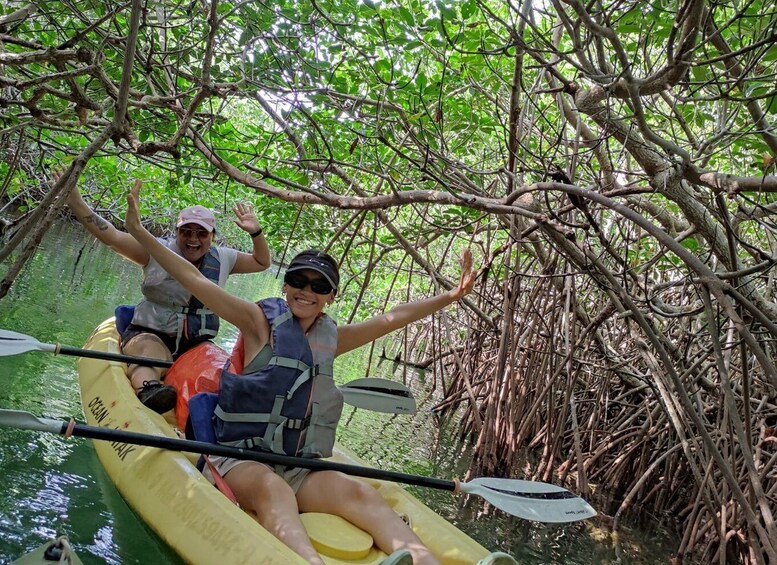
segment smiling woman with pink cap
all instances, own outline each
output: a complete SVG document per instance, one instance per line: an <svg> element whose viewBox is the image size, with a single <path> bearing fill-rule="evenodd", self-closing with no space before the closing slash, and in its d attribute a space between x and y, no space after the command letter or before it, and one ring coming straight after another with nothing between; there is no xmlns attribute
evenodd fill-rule
<svg viewBox="0 0 777 565"><path fill-rule="evenodd" d="M218 330L219 319L163 269L131 235L116 228L92 210L84 201L77 187L73 186L68 199L68 206L80 223L100 241L125 258L141 266L143 270L142 292L145 297L135 307L129 324L121 333L122 352L128 355L151 358L173 360L198 343L213 338ZM212 244L216 228L216 219L212 211L201 205L190 206L180 211L176 221L175 237L157 238L162 244L190 262L207 278L223 288L230 274L260 272L271 266L271 255L258 220L251 207L242 202L234 206L235 224L250 235L253 248L251 254ZM175 388L161 383L166 369L131 364L126 372L142 403L154 411L162 413L172 409L177 401ZM54 181L64 174L55 170ZM142 182L136 179L135 184L138 188Z"/></svg>

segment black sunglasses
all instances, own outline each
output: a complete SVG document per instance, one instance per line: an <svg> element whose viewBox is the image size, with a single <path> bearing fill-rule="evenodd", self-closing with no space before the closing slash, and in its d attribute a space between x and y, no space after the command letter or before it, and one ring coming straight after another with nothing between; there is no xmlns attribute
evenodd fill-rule
<svg viewBox="0 0 777 565"><path fill-rule="evenodd" d="M310 279L303 275L295 272L286 273L284 277L284 282L288 285L296 289L304 289L308 284L313 292L320 295L327 295L333 291L333 286L324 278Z"/></svg>

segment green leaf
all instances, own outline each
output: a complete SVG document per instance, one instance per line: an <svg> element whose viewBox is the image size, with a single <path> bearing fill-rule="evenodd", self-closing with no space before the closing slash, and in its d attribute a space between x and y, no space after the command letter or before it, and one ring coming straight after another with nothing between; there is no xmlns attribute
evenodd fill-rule
<svg viewBox="0 0 777 565"><path fill-rule="evenodd" d="M771 114L777 114L777 96L776 96L769 98L769 104L767 108L767 112Z"/></svg>
<svg viewBox="0 0 777 565"><path fill-rule="evenodd" d="M442 1L437 1L437 7L441 14L442 18L448 21L452 21L457 19L457 13L454 7L447 5Z"/></svg>
<svg viewBox="0 0 777 565"><path fill-rule="evenodd" d="M415 26L415 20L413 16L412 12L405 7L400 5L399 12L401 18L408 26L413 27Z"/></svg>
<svg viewBox="0 0 777 565"><path fill-rule="evenodd" d="M685 248L693 252L697 251L699 248L699 244L695 237L689 237L681 241L681 245Z"/></svg>
<svg viewBox="0 0 777 565"><path fill-rule="evenodd" d="M477 13L477 4L476 0L468 0L460 6L461 17L465 20L468 19L472 16Z"/></svg>
<svg viewBox="0 0 777 565"><path fill-rule="evenodd" d="M427 83L427 77L423 72L419 72L414 81L420 93L423 93L426 87Z"/></svg>
<svg viewBox="0 0 777 565"><path fill-rule="evenodd" d="M644 21L641 17L636 17L631 14L629 14L618 21L615 27L617 33L628 34L632 33L637 34L641 31Z"/></svg>
<svg viewBox="0 0 777 565"><path fill-rule="evenodd" d="M379 73L384 73L387 75L391 72L391 65L389 61L385 59L379 59L374 66L375 71Z"/></svg>
<svg viewBox="0 0 777 565"><path fill-rule="evenodd" d="M255 37L255 33L253 31L250 27L246 27L241 34L237 45L244 46L247 44Z"/></svg>

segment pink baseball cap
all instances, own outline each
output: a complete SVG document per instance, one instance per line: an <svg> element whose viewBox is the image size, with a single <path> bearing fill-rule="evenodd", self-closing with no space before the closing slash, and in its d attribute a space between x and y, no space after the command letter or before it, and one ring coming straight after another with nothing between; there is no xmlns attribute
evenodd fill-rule
<svg viewBox="0 0 777 565"><path fill-rule="evenodd" d="M200 205L196 205L190 207L184 208L179 214L176 227L180 227L185 224L194 223L204 228L209 232L214 231L216 226L216 220L212 211L207 208Z"/></svg>

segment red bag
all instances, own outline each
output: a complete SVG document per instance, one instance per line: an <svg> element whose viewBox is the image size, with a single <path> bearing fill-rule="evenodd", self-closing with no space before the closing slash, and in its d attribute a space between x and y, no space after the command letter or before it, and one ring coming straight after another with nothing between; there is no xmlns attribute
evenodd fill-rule
<svg viewBox="0 0 777 565"><path fill-rule="evenodd" d="M180 429L184 431L188 417L188 399L200 392L209 392L218 393L221 371L230 356L223 349L211 342L207 341L198 345L181 355L167 372L164 379L165 384L173 386L178 394L177 402L175 410L176 420Z"/></svg>

